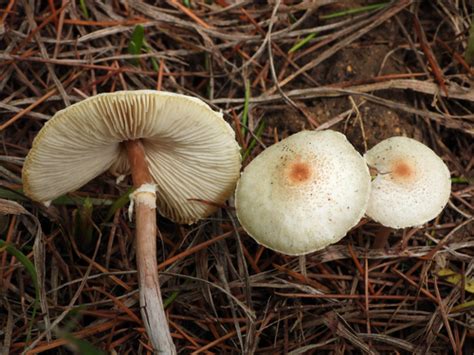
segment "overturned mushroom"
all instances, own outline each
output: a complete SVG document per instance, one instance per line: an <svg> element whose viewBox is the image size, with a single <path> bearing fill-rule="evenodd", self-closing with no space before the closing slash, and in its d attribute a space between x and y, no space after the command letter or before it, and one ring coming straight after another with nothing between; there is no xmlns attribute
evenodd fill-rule
<svg viewBox="0 0 474 355"><path fill-rule="evenodd" d="M160 294L156 256L156 207L160 213L176 222L191 224L215 211L216 205L222 204L233 191L240 169L240 153L231 127L222 119L222 115L213 111L203 102L195 98L169 93L147 90L140 90L97 95L58 112L43 128L37 136L24 164L23 173L24 192L33 200L47 202L65 193L78 189L90 180L109 169L116 173L127 173L131 171L136 190L132 196L136 211L137 264L140 289L140 301L143 320L155 351L163 353L175 353ZM201 203L201 199L213 203Z"/></svg>
<svg viewBox="0 0 474 355"><path fill-rule="evenodd" d="M368 151L364 156L368 165L377 171L377 175L372 183L371 195L366 214L373 219L387 227L396 228L403 228L421 225L437 216L444 208L448 202L451 190L450 172L444 162L433 151L423 144L413 139L405 137L392 137L381 142Z"/></svg>
<svg viewBox="0 0 474 355"><path fill-rule="evenodd" d="M338 241L345 236L349 229L355 226L364 214L368 202L370 187L370 177L368 169L363 159L342 134L334 131L327 130L318 132L304 131L293 135L268 148L253 160L245 169L237 185L235 197L235 204L238 218L247 233L259 243L271 249L290 255L303 255L323 248Z"/></svg>

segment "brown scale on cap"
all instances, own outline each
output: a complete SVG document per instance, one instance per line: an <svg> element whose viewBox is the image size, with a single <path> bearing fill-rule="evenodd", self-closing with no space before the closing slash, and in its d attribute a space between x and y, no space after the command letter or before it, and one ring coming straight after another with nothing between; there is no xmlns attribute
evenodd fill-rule
<svg viewBox="0 0 474 355"><path fill-rule="evenodd" d="M416 171L414 167L412 162L410 162L405 159L401 159L393 162L392 165L391 174L393 179L398 182L410 182L414 179L416 175Z"/></svg>

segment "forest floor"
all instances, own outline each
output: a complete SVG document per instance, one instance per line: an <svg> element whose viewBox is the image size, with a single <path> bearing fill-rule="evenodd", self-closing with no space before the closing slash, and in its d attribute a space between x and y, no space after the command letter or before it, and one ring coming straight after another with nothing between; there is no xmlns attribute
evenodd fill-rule
<svg viewBox="0 0 474 355"><path fill-rule="evenodd" d="M465 54L469 44L474 57L474 32L469 43L469 31L473 11L469 1L291 1L232 1L158 1L154 6L136 0L92 1L7 1L0 8L0 197L17 203L0 202L0 353L70 353L145 353L151 349L139 311L133 225L128 219L127 195L132 183L128 178L117 184L114 176L106 173L47 207L26 198L22 192L21 167L37 132L57 111L97 93L141 89L159 89L198 97L223 114L236 131L245 166L266 147L300 130L331 129L344 133L361 154L385 138L402 135L422 141L443 158L452 173L452 198L440 216L420 227L391 231L386 248L373 249L374 240L385 230L381 225L365 218L340 242L302 258L285 256L260 246L238 227L232 199L218 213L192 226L182 226L160 217L159 265L163 296L173 338L180 353L310 354L329 353L395 353L472 354L474 350L474 251L473 200L474 70Z"/></svg>

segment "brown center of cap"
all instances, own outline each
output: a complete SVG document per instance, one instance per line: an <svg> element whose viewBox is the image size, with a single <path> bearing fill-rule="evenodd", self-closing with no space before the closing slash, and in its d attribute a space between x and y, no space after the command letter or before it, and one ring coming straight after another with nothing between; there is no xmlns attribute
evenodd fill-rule
<svg viewBox="0 0 474 355"><path fill-rule="evenodd" d="M391 171L393 179L400 182L408 182L415 178L416 173L412 163L408 162L405 160L397 160L392 164L392 168Z"/></svg>
<svg viewBox="0 0 474 355"><path fill-rule="evenodd" d="M299 161L295 162L291 162L287 167L287 174L288 182L293 185L303 184L311 180L313 174L312 173L311 164L304 162Z"/></svg>

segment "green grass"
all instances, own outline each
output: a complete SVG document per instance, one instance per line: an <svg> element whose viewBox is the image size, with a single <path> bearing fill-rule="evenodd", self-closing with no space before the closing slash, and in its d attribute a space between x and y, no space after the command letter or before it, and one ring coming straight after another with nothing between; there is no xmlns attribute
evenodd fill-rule
<svg viewBox="0 0 474 355"><path fill-rule="evenodd" d="M114 201L110 199L97 198L81 197L65 195L59 197L52 201L52 205L56 205L79 206L84 205L86 199L89 199L93 205L97 205L108 206L113 205ZM23 202L29 201L28 197L25 197L21 189L15 190L7 189L0 186L0 198Z"/></svg>
<svg viewBox="0 0 474 355"><path fill-rule="evenodd" d="M455 184L474 184L474 179L472 179L461 177L452 177L451 180L452 183Z"/></svg>
<svg viewBox="0 0 474 355"><path fill-rule="evenodd" d="M134 29L128 46L128 50L129 54L135 55L139 55L143 52L147 53L151 52L151 46L147 42L145 38L144 27L141 25L137 25ZM152 66L154 71L159 71L159 67L158 63L155 58L152 57L151 60ZM138 58L134 58L130 61L135 65L138 66L139 62Z"/></svg>
<svg viewBox="0 0 474 355"><path fill-rule="evenodd" d="M265 126L265 121L263 120L261 120L258 127L257 128L254 133L255 137L253 137L244 153L243 153L242 157L242 161L246 161L245 160L252 152L257 142L258 141L254 138L260 138L264 130Z"/></svg>
<svg viewBox="0 0 474 355"><path fill-rule="evenodd" d="M106 222L110 221L113 217L117 210L125 206L130 200L130 195L133 191L134 189L135 188L131 187L126 192L113 202L104 220L104 222Z"/></svg>
<svg viewBox="0 0 474 355"><path fill-rule="evenodd" d="M33 304L33 308L30 322L29 323L28 331L26 341L28 342L31 337L31 330L36 316L37 310L39 306L39 294L40 296L39 283L37 273L34 265L28 258L25 254L19 250L12 244L0 239L0 251L5 251L9 254L13 256L23 265L25 269L30 275L33 285L35 289L35 300Z"/></svg>
<svg viewBox="0 0 474 355"><path fill-rule="evenodd" d="M136 55L137 55L141 54L144 43L144 27L141 25L136 25L132 34L128 47L128 50L129 54ZM139 64L138 58L134 58L131 62L135 65Z"/></svg>
<svg viewBox="0 0 474 355"><path fill-rule="evenodd" d="M329 15L324 15L320 16L320 19L326 20L356 14L369 11L377 10L385 7L390 3L388 2L384 2L382 3L378 3L365 6L356 8L353 8L328 14Z"/></svg>
<svg viewBox="0 0 474 355"><path fill-rule="evenodd" d="M245 136L246 130L246 128L248 124L248 120L249 102L251 95L250 84L249 79L245 80L245 93L244 106L241 119L242 125L242 136Z"/></svg>
<svg viewBox="0 0 474 355"><path fill-rule="evenodd" d="M378 3L356 8L353 8L341 11L335 12L325 15L320 16L320 19L327 20L346 16L364 12L377 10L385 7L390 3L386 2ZM289 54L295 52L304 46L313 39L317 36L317 33L311 33L304 38L293 45L288 52Z"/></svg>
<svg viewBox="0 0 474 355"><path fill-rule="evenodd" d="M168 306L172 304L179 294L179 292L178 291L174 291L163 303L163 307L166 309Z"/></svg>
<svg viewBox="0 0 474 355"><path fill-rule="evenodd" d="M87 341L80 339L77 338L70 334L66 333L62 334L62 338L68 341L69 343L74 345L77 350L77 353L83 355L106 355L107 353L95 347L90 343Z"/></svg>
<svg viewBox="0 0 474 355"><path fill-rule="evenodd" d="M458 305L452 308L449 313L455 313L461 311L465 310L463 309L468 309L474 307L474 300L472 300Z"/></svg>
<svg viewBox="0 0 474 355"><path fill-rule="evenodd" d="M304 46L314 38L316 37L317 33L311 33L301 40L299 41L294 45L290 49L288 52L289 54L295 52Z"/></svg>
<svg viewBox="0 0 474 355"><path fill-rule="evenodd" d="M79 5L83 14L84 18L89 19L89 12L87 6L85 2L85 0L79 0Z"/></svg>
<svg viewBox="0 0 474 355"><path fill-rule="evenodd" d="M92 246L93 236L94 227L93 218L94 207L90 198L86 198L83 204L78 207L75 212L74 228L76 237L82 250L88 250Z"/></svg>

